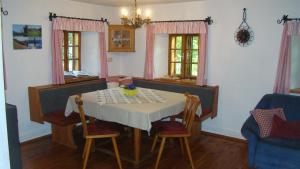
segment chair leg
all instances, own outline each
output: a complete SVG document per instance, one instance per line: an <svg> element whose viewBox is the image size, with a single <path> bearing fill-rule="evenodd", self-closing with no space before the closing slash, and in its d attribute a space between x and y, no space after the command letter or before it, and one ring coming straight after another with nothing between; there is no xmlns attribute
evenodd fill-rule
<svg viewBox="0 0 300 169"><path fill-rule="evenodd" d="M158 139L158 135L156 134L151 148L151 153L153 153Z"/></svg>
<svg viewBox="0 0 300 169"><path fill-rule="evenodd" d="M188 156L192 169L194 169L194 166L192 158L190 149L189 144L187 137L184 137L184 141L185 143Z"/></svg>
<svg viewBox="0 0 300 169"><path fill-rule="evenodd" d="M162 154L166 139L167 138L163 137L162 140L160 147L159 152L155 166L155 169L159 168L158 167L159 162Z"/></svg>
<svg viewBox="0 0 300 169"><path fill-rule="evenodd" d="M122 169L122 166L120 158L118 149L116 141L116 138L114 137L112 137L113 149L114 147L115 154L119 168L120 169Z"/></svg>
<svg viewBox="0 0 300 169"><path fill-rule="evenodd" d="M86 169L87 163L89 157L90 151L92 140L91 138L87 139L86 138L87 144L86 151L84 157L83 169Z"/></svg>
<svg viewBox="0 0 300 169"><path fill-rule="evenodd" d="M87 146L87 139L85 139L85 142L82 156L83 160L85 158Z"/></svg>
<svg viewBox="0 0 300 169"><path fill-rule="evenodd" d="M181 151L184 156L184 153L185 155L184 150L183 138L179 138L180 143Z"/></svg>

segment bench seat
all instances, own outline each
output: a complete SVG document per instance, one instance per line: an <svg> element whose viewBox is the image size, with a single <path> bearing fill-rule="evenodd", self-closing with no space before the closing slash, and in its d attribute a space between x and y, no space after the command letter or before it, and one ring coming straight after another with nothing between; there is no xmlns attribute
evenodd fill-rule
<svg viewBox="0 0 300 169"><path fill-rule="evenodd" d="M60 110L55 112L50 112L44 115L44 121L49 123L61 126L67 126L73 124L75 124L81 122L81 120L79 114L75 112L73 112L67 117L65 117L64 112L64 110Z"/></svg>

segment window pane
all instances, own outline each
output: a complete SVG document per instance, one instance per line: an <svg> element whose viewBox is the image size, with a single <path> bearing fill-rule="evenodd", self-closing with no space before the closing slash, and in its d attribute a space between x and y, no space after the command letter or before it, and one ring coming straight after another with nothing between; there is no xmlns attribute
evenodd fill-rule
<svg viewBox="0 0 300 169"><path fill-rule="evenodd" d="M75 44L73 45L79 45L79 33L74 33L75 40Z"/></svg>
<svg viewBox="0 0 300 169"><path fill-rule="evenodd" d="M70 32L68 34L68 46L74 45L73 44L73 34L74 33Z"/></svg>
<svg viewBox="0 0 300 169"><path fill-rule="evenodd" d="M192 49L198 49L199 41L199 37L197 36L193 36L192 45Z"/></svg>
<svg viewBox="0 0 300 169"><path fill-rule="evenodd" d="M191 69L191 76L197 76L198 68L198 64L192 64Z"/></svg>
<svg viewBox="0 0 300 169"><path fill-rule="evenodd" d="M69 60L68 62L69 70L67 71L72 71L73 69L73 60Z"/></svg>
<svg viewBox="0 0 300 169"><path fill-rule="evenodd" d="M197 63L198 61L198 50L193 50L192 53L192 61L193 63Z"/></svg>
<svg viewBox="0 0 300 169"><path fill-rule="evenodd" d="M75 51L73 58L78 59L79 57L79 47L74 47L74 53Z"/></svg>
<svg viewBox="0 0 300 169"><path fill-rule="evenodd" d="M192 36L186 36L186 49L191 49L192 47Z"/></svg>
<svg viewBox="0 0 300 169"><path fill-rule="evenodd" d="M171 49L175 49L175 39L176 39L173 35L171 38Z"/></svg>
<svg viewBox="0 0 300 169"><path fill-rule="evenodd" d="M170 63L170 75L173 76L174 76L175 72L175 64L174 63Z"/></svg>
<svg viewBox="0 0 300 169"><path fill-rule="evenodd" d="M175 73L176 75L180 75L181 73L181 63L176 63L175 66Z"/></svg>
<svg viewBox="0 0 300 169"><path fill-rule="evenodd" d="M74 70L80 71L78 70L80 70L79 67L79 60L74 60Z"/></svg>
<svg viewBox="0 0 300 169"><path fill-rule="evenodd" d="M73 57L73 47L68 47L68 59L72 59Z"/></svg>
<svg viewBox="0 0 300 169"><path fill-rule="evenodd" d="M182 58L182 51L180 50L176 50L176 59L175 57L176 62L181 62Z"/></svg>
<svg viewBox="0 0 300 169"><path fill-rule="evenodd" d="M177 36L176 39L176 49L181 49L182 47L182 36Z"/></svg>

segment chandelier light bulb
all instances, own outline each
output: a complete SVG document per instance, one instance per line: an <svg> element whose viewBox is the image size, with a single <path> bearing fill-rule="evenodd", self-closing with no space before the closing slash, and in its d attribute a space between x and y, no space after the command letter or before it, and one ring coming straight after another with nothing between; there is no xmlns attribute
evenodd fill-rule
<svg viewBox="0 0 300 169"><path fill-rule="evenodd" d="M128 17L128 13L127 9L123 8L121 10L122 17Z"/></svg>
<svg viewBox="0 0 300 169"><path fill-rule="evenodd" d="M148 8L145 13L146 18L149 19L151 15L151 12Z"/></svg>
<svg viewBox="0 0 300 169"><path fill-rule="evenodd" d="M141 12L142 13L140 8L138 8L136 12L138 16L141 16Z"/></svg>

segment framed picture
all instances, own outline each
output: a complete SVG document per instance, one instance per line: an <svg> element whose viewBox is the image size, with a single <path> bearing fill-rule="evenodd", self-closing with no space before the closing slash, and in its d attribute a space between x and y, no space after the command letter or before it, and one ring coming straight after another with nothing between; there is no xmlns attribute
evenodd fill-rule
<svg viewBox="0 0 300 169"><path fill-rule="evenodd" d="M128 26L120 25L110 25L109 28L109 52L135 52L135 29Z"/></svg>
<svg viewBox="0 0 300 169"><path fill-rule="evenodd" d="M42 47L42 26L40 25L29 25L13 24L13 48L16 49L41 49Z"/></svg>

